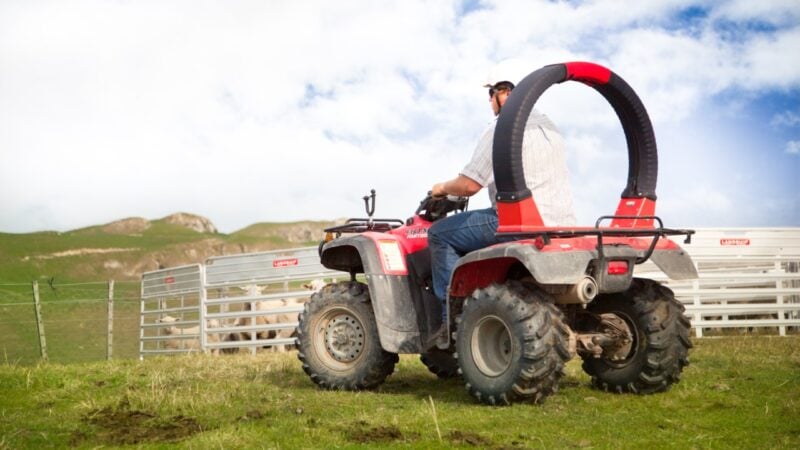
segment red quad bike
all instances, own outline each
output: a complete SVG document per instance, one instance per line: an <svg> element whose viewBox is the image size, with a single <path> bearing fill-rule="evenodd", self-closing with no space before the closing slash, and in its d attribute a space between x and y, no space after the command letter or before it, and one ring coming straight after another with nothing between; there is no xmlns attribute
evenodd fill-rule
<svg viewBox="0 0 800 450"><path fill-rule="evenodd" d="M623 79L605 67L582 61L545 66L525 77L513 91L498 118L493 145L493 166L497 187L498 235L504 242L469 253L459 259L450 279L446 308L448 328L453 339L446 350L425 346L441 323L441 306L432 293L427 230L434 221L465 208L465 199L424 199L415 215L406 221L373 219L374 198L365 197L368 219L350 219L345 225L327 229L326 239L319 248L323 266L350 273L350 281L329 284L309 300L298 321L299 357L307 374L321 388L359 390L377 387L393 372L399 353L421 354L421 361L440 378L462 376L470 393L481 402L494 405L523 401L538 403L556 391L566 362L577 353L596 388L614 392L653 393L667 390L679 377L688 360L690 324L671 290L652 280L632 277L634 266L650 259L673 280L697 278L696 270L688 254L666 236L683 235L689 244L693 230L667 229L655 214L657 167L657 149L651 122L638 96ZM611 104L621 122L627 142L629 161L628 181L614 215L599 218L594 227L545 227L525 182L522 163L522 141L526 121L540 95L552 85L570 80L578 81L594 88Z"/></svg>

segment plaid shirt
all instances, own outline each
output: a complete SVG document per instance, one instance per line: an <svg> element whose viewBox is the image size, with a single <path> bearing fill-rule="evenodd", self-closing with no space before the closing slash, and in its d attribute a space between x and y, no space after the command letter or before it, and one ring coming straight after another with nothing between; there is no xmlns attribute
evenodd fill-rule
<svg viewBox="0 0 800 450"><path fill-rule="evenodd" d="M531 192L540 214L546 226L564 226L575 225L576 221L573 208L568 169L565 158L565 148L563 137L549 118L534 109L531 113L527 123L523 139L523 167L526 183ZM496 195L497 191L493 176L492 151L494 131L496 123L496 119L482 135L470 161L460 173L488 189L492 205L496 207Z"/></svg>

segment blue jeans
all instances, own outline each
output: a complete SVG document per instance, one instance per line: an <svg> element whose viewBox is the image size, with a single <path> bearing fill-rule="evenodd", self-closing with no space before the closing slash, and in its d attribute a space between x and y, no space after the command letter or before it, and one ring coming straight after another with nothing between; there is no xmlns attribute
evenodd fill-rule
<svg viewBox="0 0 800 450"><path fill-rule="evenodd" d="M447 289L454 266L459 258L469 252L500 242L495 236L498 224L498 217L495 208L488 208L456 214L435 222L428 231L428 240L432 261L432 273L434 293L442 303L443 320L446 318L446 305Z"/></svg>

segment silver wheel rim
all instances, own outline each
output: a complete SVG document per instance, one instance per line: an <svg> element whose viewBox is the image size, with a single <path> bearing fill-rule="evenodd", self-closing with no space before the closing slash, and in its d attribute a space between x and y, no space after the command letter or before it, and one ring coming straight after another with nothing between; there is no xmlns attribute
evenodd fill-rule
<svg viewBox="0 0 800 450"><path fill-rule="evenodd" d="M509 330L505 322L496 316L491 315L481 318L473 329L470 340L472 357L478 370L483 374L489 377L497 377L501 375L511 366L512 356L514 352L514 344Z"/></svg>
<svg viewBox="0 0 800 450"><path fill-rule="evenodd" d="M329 357L338 362L343 363L349 363L355 361L363 351L365 339L363 326L359 320L352 314L347 311L339 310L334 310L329 312L321 322L321 333L324 337L324 346Z"/></svg>
<svg viewBox="0 0 800 450"><path fill-rule="evenodd" d="M608 364L617 367L623 367L629 364L633 359L637 353L639 340L639 334L632 318L626 314L620 311L614 311L611 313L620 318L625 325L629 334L631 337L631 341L621 346L611 355L604 356L604 358Z"/></svg>

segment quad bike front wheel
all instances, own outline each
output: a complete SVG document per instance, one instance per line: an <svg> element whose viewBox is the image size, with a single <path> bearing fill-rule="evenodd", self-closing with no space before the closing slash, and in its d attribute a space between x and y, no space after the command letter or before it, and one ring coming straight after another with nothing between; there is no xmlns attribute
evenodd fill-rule
<svg viewBox="0 0 800 450"><path fill-rule="evenodd" d="M622 393L627 392L645 394L666 391L673 384L678 382L682 370L688 363L688 350L692 347L689 338L690 322L684 315L684 306L675 300L673 292L655 281L646 279L634 279L629 289L622 293L599 297L589 305L588 312L596 316L612 315L621 320L626 332L630 337L630 343L611 353L598 358L583 354L583 370L592 377L592 386L606 391Z"/></svg>
<svg viewBox="0 0 800 450"><path fill-rule="evenodd" d="M381 384L393 371L398 358L397 354L384 351L381 346L368 289L364 284L355 282L341 282L329 286L312 296L299 317L298 334L298 355L304 370L316 384L327 389L360 390L373 388Z"/></svg>
<svg viewBox="0 0 800 450"><path fill-rule="evenodd" d="M464 303L463 312L458 321L456 342L457 358L468 390L478 401L493 405L507 405L517 401L529 401L539 403L557 390L565 363L570 357L568 341L569 333L563 322L563 314L549 300L548 295L540 290L528 288L516 281L503 284L495 284L483 289L476 290Z"/></svg>

